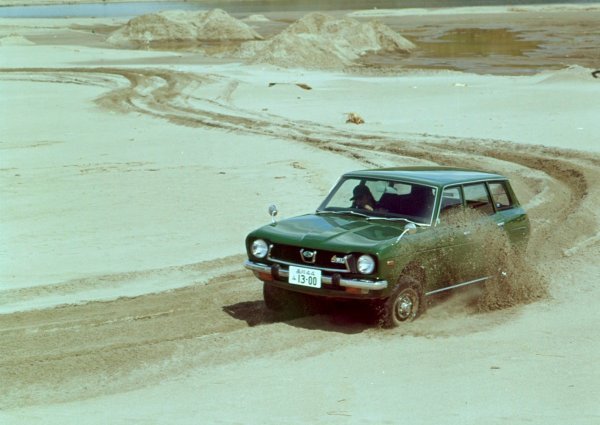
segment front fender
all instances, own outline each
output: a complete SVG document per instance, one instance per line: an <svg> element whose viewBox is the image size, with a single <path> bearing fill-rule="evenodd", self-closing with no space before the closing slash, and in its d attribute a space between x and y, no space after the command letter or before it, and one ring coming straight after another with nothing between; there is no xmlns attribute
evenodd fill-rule
<svg viewBox="0 0 600 425"><path fill-rule="evenodd" d="M390 292L397 284L403 275L409 274L419 279L422 285L424 290L435 286L435 282L443 275L443 262L440 262L442 248L436 245L437 236L433 230L413 235L405 235L397 244L387 247L385 251L381 252L380 262L381 266L381 278L386 280L388 283L387 291Z"/></svg>

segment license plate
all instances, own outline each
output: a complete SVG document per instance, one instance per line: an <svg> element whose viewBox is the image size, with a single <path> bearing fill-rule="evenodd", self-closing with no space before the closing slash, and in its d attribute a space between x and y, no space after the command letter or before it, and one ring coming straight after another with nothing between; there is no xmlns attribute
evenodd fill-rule
<svg viewBox="0 0 600 425"><path fill-rule="evenodd" d="M317 270L293 266L289 266L289 275L288 282L292 284L316 288L321 288L321 270Z"/></svg>

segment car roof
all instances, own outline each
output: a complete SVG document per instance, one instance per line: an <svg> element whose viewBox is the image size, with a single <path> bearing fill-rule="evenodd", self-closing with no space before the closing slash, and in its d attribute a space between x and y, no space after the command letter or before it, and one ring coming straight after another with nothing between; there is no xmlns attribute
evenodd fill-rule
<svg viewBox="0 0 600 425"><path fill-rule="evenodd" d="M507 180L507 178L498 174L469 169L435 166L408 167L387 168L360 170L347 173L343 176L352 177L379 178L404 181L442 187L453 184L466 183L491 180Z"/></svg>

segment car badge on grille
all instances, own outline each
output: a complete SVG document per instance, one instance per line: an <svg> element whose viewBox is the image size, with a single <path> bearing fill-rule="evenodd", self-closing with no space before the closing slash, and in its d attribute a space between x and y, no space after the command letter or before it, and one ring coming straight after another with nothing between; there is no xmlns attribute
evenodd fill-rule
<svg viewBox="0 0 600 425"><path fill-rule="evenodd" d="M317 252L312 250L301 249L300 252L302 260L306 263L313 264L314 264L316 260L316 256Z"/></svg>
<svg viewBox="0 0 600 425"><path fill-rule="evenodd" d="M336 255L334 255L331 259L331 263L340 264L345 264L346 262L346 256L340 257L339 257Z"/></svg>

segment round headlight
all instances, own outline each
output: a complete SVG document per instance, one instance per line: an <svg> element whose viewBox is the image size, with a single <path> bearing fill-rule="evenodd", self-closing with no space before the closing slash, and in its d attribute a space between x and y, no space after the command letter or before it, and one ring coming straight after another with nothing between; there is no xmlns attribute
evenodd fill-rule
<svg viewBox="0 0 600 425"><path fill-rule="evenodd" d="M266 242L261 239L257 239L252 243L251 248L251 252L254 257L259 258L265 258L268 252L268 246Z"/></svg>
<svg viewBox="0 0 600 425"><path fill-rule="evenodd" d="M369 255L362 255L358 258L357 265L358 271L363 274L370 274L374 271L375 267L375 260Z"/></svg>

